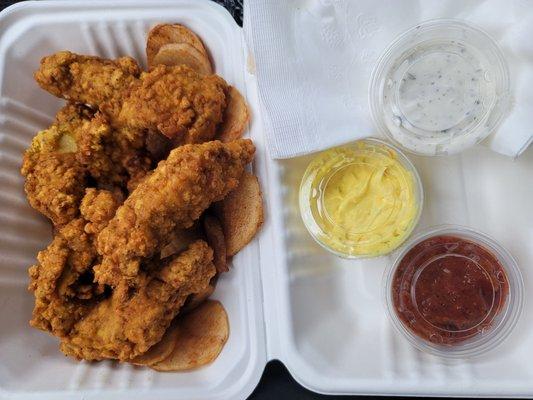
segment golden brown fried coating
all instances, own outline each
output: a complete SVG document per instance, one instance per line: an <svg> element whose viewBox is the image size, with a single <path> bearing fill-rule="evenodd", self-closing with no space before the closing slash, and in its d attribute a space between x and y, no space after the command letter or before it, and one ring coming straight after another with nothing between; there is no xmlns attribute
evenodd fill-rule
<svg viewBox="0 0 533 400"><path fill-rule="evenodd" d="M180 139L180 143L202 143L213 139L216 133L217 126L222 122L224 111L226 107L226 94L227 86L224 80L216 75L202 76L186 66L168 66L160 65L141 75L140 84L133 88L130 95L124 102L117 119L120 125L127 125L139 128L145 127L154 130L158 130L168 137Z"/></svg>
<svg viewBox="0 0 533 400"><path fill-rule="evenodd" d="M32 207L50 219L54 225L60 226L66 224L78 215L78 208L83 192L86 179L84 171L76 160L73 154L37 154L24 158L22 173L26 178L24 187L29 202Z"/></svg>
<svg viewBox="0 0 533 400"><path fill-rule="evenodd" d="M120 110L122 98L129 88L135 84L141 72L140 68L135 60L129 57L123 57L116 60L110 60L97 57L74 54L68 51L61 51L43 58L39 70L35 72L34 77L38 84L53 95L75 102L96 106L107 115L117 115Z"/></svg>
<svg viewBox="0 0 533 400"><path fill-rule="evenodd" d="M62 131L63 135L71 135L75 143L80 139L80 129L85 123L93 118L96 111L82 104L67 103L60 109L58 111L55 117L55 123Z"/></svg>
<svg viewBox="0 0 533 400"><path fill-rule="evenodd" d="M60 226L66 224L78 215L78 207L83 194L87 176L84 169L76 159L76 135L84 124L92 117L92 112L83 106L67 105L58 112L55 122L47 129L38 133L24 154L21 172L25 179L25 190L30 205L47 217L56 225Z"/></svg>
<svg viewBox="0 0 533 400"><path fill-rule="evenodd" d="M115 187L133 189L136 185L151 169L151 161L144 148L145 132L133 128L113 129L102 113L96 113L94 117L82 126L77 141L78 148L76 153L77 159L93 179L99 187L106 188Z"/></svg>
<svg viewBox="0 0 533 400"><path fill-rule="evenodd" d="M94 244L95 237L114 215L122 200L121 196L105 190L87 189L80 206L81 217L73 220L58 231L52 243L38 255L39 263L31 267L29 271L31 281L29 288L35 294L35 305L30 325L49 332L62 339L61 350L68 355L89 360L112 358L126 360L143 353L160 340L173 318L177 314L189 295L205 291L216 272L212 262L213 252L203 240L194 241L183 253L163 260L144 260L146 272L142 272L138 278L138 286L132 289L124 279L109 296L104 286L94 282L93 267L100 260Z"/></svg>
<svg viewBox="0 0 533 400"><path fill-rule="evenodd" d="M30 205L47 217L57 226L62 226L78 216L79 203L90 180L97 188L131 190L146 176L152 167L152 162L145 147L146 132L131 128L113 129L101 113L96 113L83 106L68 104L59 111L51 127L38 133L24 155L21 172L25 179L25 189Z"/></svg>
<svg viewBox="0 0 533 400"><path fill-rule="evenodd" d="M76 291L72 286L72 276L76 276L90 267L97 254L88 237L83 231L84 221L80 219L75 219L61 229L49 246L38 254L38 264L29 268L30 282L29 288L35 295L35 304L30 324L34 327L47 331L59 337L66 337L76 321L86 314L91 304L75 298ZM68 237L76 237L76 243L70 243ZM83 292L84 287L79 287Z"/></svg>
<svg viewBox="0 0 533 400"><path fill-rule="evenodd" d="M85 316L94 305L97 297L102 294L103 290L101 286L93 284L92 267L99 257L94 244L95 236L99 231L96 227L103 227L112 216L122 200L110 192L89 189L82 202L82 218L76 218L60 229L49 246L38 254L38 263L29 269L30 280L29 289L34 292L35 302L32 319L30 325L49 332L61 338L66 337L76 322Z"/></svg>
<svg viewBox="0 0 533 400"><path fill-rule="evenodd" d="M189 297L209 293L209 284L217 272L213 262L213 251L206 242L189 232L185 241L177 233L190 228L213 202L219 201L238 185L246 165L252 160L255 150L251 140L240 140L225 144L218 141L199 144L212 139L221 123L226 105L227 84L217 76L203 77L187 67L159 66L148 72L142 72L136 62L128 57L112 60L60 52L43 59L35 78L44 89L77 105L70 104L59 111L53 126L37 135L25 155L22 172L26 178L26 189L30 203L50 218L56 226L56 235L50 245L38 255L38 263L30 268L30 290L35 294L35 307L30 324L61 338L61 350L67 355L86 360L116 359L127 361L145 352L159 341ZM156 169L151 169L162 158Z"/></svg>
<svg viewBox="0 0 533 400"><path fill-rule="evenodd" d="M123 202L123 196L118 192L112 192L105 190L99 190L92 188L86 189L86 191L80 205L80 211L81 215L87 222L84 228L84 231L89 234L96 235L100 233L101 231L114 216L117 209Z"/></svg>
<svg viewBox="0 0 533 400"><path fill-rule="evenodd" d="M158 167L132 192L105 229L99 234L97 244L98 251L103 257L102 263L95 268L95 277L98 282L115 286L123 279L128 279L134 284L143 258L153 257L162 247L174 229L191 227L210 204L223 198L237 186L245 167L252 159L256 148L250 140L239 140L226 144L214 141L198 145L186 145L173 150L167 159L159 163Z"/></svg>
<svg viewBox="0 0 533 400"><path fill-rule="evenodd" d="M158 130L170 138L176 139L179 143L200 143L214 138L217 127L222 121L226 103L227 85L223 79L217 76L202 76L186 66L158 66L150 71L139 74L138 66L129 58L111 60L74 54L69 52L59 52L42 59L39 70L35 74L35 79L42 88L59 97L93 106L105 114L116 128L129 127L139 129Z"/></svg>
<svg viewBox="0 0 533 400"><path fill-rule="evenodd" d="M130 288L124 280L114 290L112 296L96 305L86 317L78 322L70 332L69 336L62 341L61 350L66 354L80 359L91 360L111 359L128 360L147 351L150 347L159 341L189 295L203 291L209 286L209 281L215 274L215 268L212 262L213 254L206 242L199 240L190 245L188 249L172 259L151 275L142 272L139 278L139 285L135 288Z"/></svg>

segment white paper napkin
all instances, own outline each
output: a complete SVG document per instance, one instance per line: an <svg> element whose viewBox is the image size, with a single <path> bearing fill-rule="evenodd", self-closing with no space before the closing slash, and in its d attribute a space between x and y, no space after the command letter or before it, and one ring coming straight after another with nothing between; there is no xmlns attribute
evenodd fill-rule
<svg viewBox="0 0 533 400"><path fill-rule="evenodd" d="M246 0L244 10L244 27L248 45L253 54L262 110L265 117L267 139L272 158L287 158L312 152L377 134L372 122L368 102L368 88L371 72L379 56L397 35L422 21L437 18L458 18L474 24L488 32L502 47L510 68L514 103L511 113L501 126L484 143L495 151L513 157L525 150L533 138L533 0L261 0Z"/></svg>

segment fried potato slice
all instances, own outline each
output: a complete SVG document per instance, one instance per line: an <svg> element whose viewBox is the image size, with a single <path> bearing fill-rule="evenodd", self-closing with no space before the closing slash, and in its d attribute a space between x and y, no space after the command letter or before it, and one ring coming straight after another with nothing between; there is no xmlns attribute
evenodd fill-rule
<svg viewBox="0 0 533 400"><path fill-rule="evenodd" d="M221 303L217 301L208 300L193 311L177 319L178 333L174 348L172 352L168 357L161 361L150 366L157 371L184 371L198 368L208 364L215 360L221 351L227 341L229 334L229 324L227 315L225 310Z"/></svg>
<svg viewBox="0 0 533 400"><path fill-rule="evenodd" d="M223 228L218 218L212 215L206 214L203 219L203 225L208 245L213 249L214 257L213 261L218 274L229 271L227 264L227 252Z"/></svg>
<svg viewBox="0 0 533 400"><path fill-rule="evenodd" d="M158 24L151 29L148 35L147 40L146 50L148 65L150 67L154 65L153 60L156 55L162 46L173 43L185 43L190 45L200 52L207 56L207 52L201 40L194 32L182 25L178 24Z"/></svg>
<svg viewBox="0 0 533 400"><path fill-rule="evenodd" d="M170 356L175 346L179 329L176 323L174 321L169 327L159 342L154 345L145 353L141 354L130 360L130 363L141 366L148 366L159 362Z"/></svg>
<svg viewBox="0 0 533 400"><path fill-rule="evenodd" d="M190 312L199 306L204 302L212 295L215 290L216 284L216 280L213 280L203 291L198 293L192 294L186 303L180 311L184 313Z"/></svg>
<svg viewBox="0 0 533 400"><path fill-rule="evenodd" d="M171 43L162 46L158 52L154 57L151 65L159 65L161 64L171 66L186 65L200 74L205 75L209 75L213 74L211 63L207 55L202 53L190 44L184 43Z"/></svg>
<svg viewBox="0 0 533 400"><path fill-rule="evenodd" d="M256 176L249 173L245 172L242 177L237 188L231 192L221 201L216 204L215 209L222 224L226 243L227 256L233 256L251 241L263 223L264 216L262 196L258 180Z"/></svg>
<svg viewBox="0 0 533 400"><path fill-rule="evenodd" d="M244 132L245 131L250 119L250 115L248 107L244 98L238 90L234 87L230 85L227 95L228 104L226 108L222 124L216 138L223 142L228 142L236 140L242 137Z"/></svg>

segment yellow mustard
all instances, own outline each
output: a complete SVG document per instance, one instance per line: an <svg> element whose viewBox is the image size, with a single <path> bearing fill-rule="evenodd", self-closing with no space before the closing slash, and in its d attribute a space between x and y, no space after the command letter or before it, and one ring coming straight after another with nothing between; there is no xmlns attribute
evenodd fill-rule
<svg viewBox="0 0 533 400"><path fill-rule="evenodd" d="M400 245L411 233L419 217L421 194L411 166L407 166L408 161L393 149L378 140L368 139L345 146L334 148L321 153L311 162L303 178L300 190L300 207L303 219L308 229L318 242L340 255L351 257L365 256L369 257L389 253Z"/></svg>

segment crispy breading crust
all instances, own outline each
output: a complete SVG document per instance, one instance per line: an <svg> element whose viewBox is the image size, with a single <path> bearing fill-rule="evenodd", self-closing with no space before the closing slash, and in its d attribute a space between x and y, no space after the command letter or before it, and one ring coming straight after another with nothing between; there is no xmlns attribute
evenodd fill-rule
<svg viewBox="0 0 533 400"><path fill-rule="evenodd" d="M56 96L67 100L85 104L97 105L100 110L109 115L117 115L120 109L121 99L135 83L142 70L132 57L123 57L116 60L110 60L92 56L79 55L66 51L61 51L42 59L39 70L35 72L34 77L38 84L45 90Z"/></svg>
<svg viewBox="0 0 533 400"><path fill-rule="evenodd" d="M30 281L29 288L35 295L35 305L30 325L49 332L61 338L66 337L76 322L85 316L94 305L98 296L103 293L103 287L92 283L92 266L99 258L94 245L95 235L99 232L98 227L103 227L121 203L121 199L111 192L89 189L82 201L82 217L74 219L58 231L51 244L37 255L38 263L29 269Z"/></svg>
<svg viewBox="0 0 533 400"><path fill-rule="evenodd" d="M44 89L58 97L90 105L98 109L107 116L114 127L130 127L138 129L158 130L170 138L176 139L180 143L199 143L212 139L215 135L217 126L221 123L226 105L227 85L223 79L217 76L202 76L186 66L158 66L148 72L141 73L134 60L126 57L115 60L108 60L96 57L85 56L63 51L43 58L39 69L35 74L36 81Z"/></svg>
<svg viewBox="0 0 533 400"><path fill-rule="evenodd" d="M102 113L91 111L87 107L69 104L59 111L52 126L36 135L29 148L24 154L21 172L25 179L25 189L30 205L49 218L56 227L61 227L79 215L78 208L85 188L91 180L95 187L116 190L133 190L152 168L152 162L145 147L146 132L132 128L113 129Z"/></svg>
<svg viewBox="0 0 533 400"><path fill-rule="evenodd" d="M213 253L205 241L199 240L190 245L189 248L163 265L158 271L150 275L143 273L139 276L139 286L133 290L124 281L117 286L110 298L98 303L87 316L76 324L66 339L62 341L61 350L66 354L79 359L92 360L110 359L128 360L147 351L150 347L159 341L189 295L203 291L209 286L209 280L217 273L212 262Z"/></svg>
<svg viewBox="0 0 533 400"><path fill-rule="evenodd" d="M95 277L98 282L116 286L121 279L129 279L134 281L138 273L142 259L154 256L174 229L190 227L213 202L220 200L236 187L245 167L253 158L255 148L250 140L240 140L226 144L214 141L199 145L186 145L173 150L167 159L161 162L153 173L142 182L130 195L104 230L99 235L97 245L99 253L103 256L102 264L95 268Z"/></svg>
<svg viewBox="0 0 533 400"><path fill-rule="evenodd" d="M24 153L21 173L26 178L24 187L30 205L47 217L57 226L66 224L77 216L79 204L83 195L87 177L85 171L76 158L75 149L75 135L88 120L93 116L93 112L82 106L67 105L58 112L55 122L47 129L38 133L34 138L30 146Z"/></svg>
<svg viewBox="0 0 533 400"><path fill-rule="evenodd" d="M213 139L216 133L217 127L222 121L224 111L226 107L226 97L227 85L223 79L215 75L203 76L185 66L171 66L160 65L141 75L140 84L133 88L129 97L125 99L117 119L121 126L127 125L139 128L147 128L160 131L169 138L176 138L180 144L187 143L201 143Z"/></svg>
<svg viewBox="0 0 533 400"><path fill-rule="evenodd" d="M46 90L71 102L57 113L54 125L36 136L24 157L22 172L26 179L25 187L30 204L53 220L55 236L51 244L38 254L38 263L30 268L30 289L35 295L35 306L30 324L61 338L61 350L67 355L86 360L116 359L127 361L143 353L160 340L169 325L190 296L208 292L209 284L217 272L213 262L213 250L199 236L189 235L182 242L178 233L190 228L213 202L221 200L237 186L246 165L252 160L255 150L251 140L242 140L224 144L217 141L200 144L213 138L222 120L226 104L227 85L221 77L203 77L189 68L160 66L143 73L133 59L127 57L111 60L60 52L43 59L34 79ZM169 243L172 237L182 243ZM155 163L164 158L155 169Z"/></svg>
<svg viewBox="0 0 533 400"><path fill-rule="evenodd" d="M54 225L61 226L75 218L78 214L79 203L82 197L86 179L85 171L76 160L74 154L56 154L38 153L33 156L24 158L22 173L26 178L24 187L30 205L51 220Z"/></svg>

